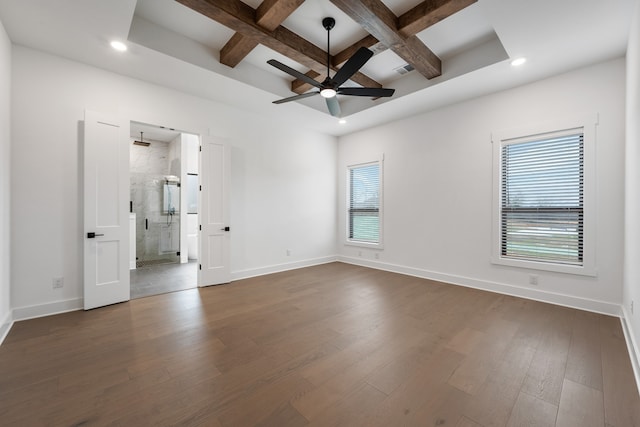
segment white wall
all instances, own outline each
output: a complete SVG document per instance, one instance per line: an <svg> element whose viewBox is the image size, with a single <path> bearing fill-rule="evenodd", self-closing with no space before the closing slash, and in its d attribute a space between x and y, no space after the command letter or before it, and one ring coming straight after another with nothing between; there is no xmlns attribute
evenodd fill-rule
<svg viewBox="0 0 640 427"><path fill-rule="evenodd" d="M10 178L10 144L11 134L10 130L11 70L11 42L1 21L0 23L0 342L2 341L10 325L11 319L10 290L10 266L11 262L10 249L10 201L11 197Z"/></svg>
<svg viewBox="0 0 640 427"><path fill-rule="evenodd" d="M640 214L640 2L637 2L636 9L631 29L627 53L626 134L626 143L625 232L624 284L623 291L623 311L630 338L633 343L636 356L635 365L638 384L640 388L640 369L637 358L640 357L640 316L639 312L640 296L640 226L639 222ZM634 304L634 314L630 313L632 300Z"/></svg>
<svg viewBox="0 0 640 427"><path fill-rule="evenodd" d="M622 295L624 152L624 59L618 59L503 92L493 94L339 138L339 204L338 232L340 258L348 261L440 280L605 312L618 314ZM492 155L491 132L533 125L576 113L598 113L597 142L597 278L514 268L491 264L492 190ZM346 212L345 169L348 164L374 159L384 152L384 250L378 251L343 245ZM529 286L529 274L539 274L539 286Z"/></svg>
<svg viewBox="0 0 640 427"><path fill-rule="evenodd" d="M284 121L277 123L213 102L15 45L13 49L12 150L12 182L11 227L16 237L12 241L12 305L15 317L19 318L79 307L82 294L82 209L80 179L82 121L85 108L107 113L118 113L137 121L228 138L232 145L231 210L231 269L234 278L328 260L335 254L336 170L337 143L335 138L292 128L293 124ZM53 291L51 281L53 276L64 276L65 288ZM291 256L286 256L286 249L292 249Z"/></svg>

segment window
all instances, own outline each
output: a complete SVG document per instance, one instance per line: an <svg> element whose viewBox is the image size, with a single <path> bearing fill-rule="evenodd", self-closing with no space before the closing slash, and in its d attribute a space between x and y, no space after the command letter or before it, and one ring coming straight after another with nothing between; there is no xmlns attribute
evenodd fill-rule
<svg viewBox="0 0 640 427"><path fill-rule="evenodd" d="M502 150L501 224L501 256L519 259L554 262L564 264L583 265L583 239L584 211L583 207L584 159L583 133L569 135L543 139L523 143L503 145Z"/></svg>
<svg viewBox="0 0 640 427"><path fill-rule="evenodd" d="M594 172L591 163L592 137L588 127L580 126L557 131L501 138L496 151L496 164L498 173L494 175L494 185L496 185L494 219L497 231L493 254L494 263L563 272L592 275L595 271L591 238L593 231L589 206L593 205L587 188L591 180L589 176Z"/></svg>
<svg viewBox="0 0 640 427"><path fill-rule="evenodd" d="M381 188L381 160L376 162L351 166L348 167L348 205L347 242L379 246L381 242Z"/></svg>

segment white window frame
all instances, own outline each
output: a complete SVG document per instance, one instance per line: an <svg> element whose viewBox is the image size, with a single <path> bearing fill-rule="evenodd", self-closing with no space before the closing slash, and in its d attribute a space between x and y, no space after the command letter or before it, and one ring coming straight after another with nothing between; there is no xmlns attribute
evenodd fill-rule
<svg viewBox="0 0 640 427"><path fill-rule="evenodd" d="M566 118L523 128L505 130L492 133L493 155L492 238L492 250L491 263L499 265L572 274L590 276L597 276L595 251L596 241L596 157L596 127L598 123L598 118L596 114L592 114ZM534 141L556 134L568 133L572 131L583 133L584 153L584 171L583 200L584 227L583 236L583 265L569 265L550 262L523 260L503 257L501 251L501 182L502 164L501 159L503 146L514 143Z"/></svg>
<svg viewBox="0 0 640 427"><path fill-rule="evenodd" d="M384 199L383 193L384 183L384 155L380 155L376 160L365 162L346 165L346 193L345 226L345 245L377 249L383 249L383 241L384 217L383 213ZM378 164L379 170L379 201L378 212L379 238L377 243L354 240L349 237L349 229L350 191L350 169Z"/></svg>

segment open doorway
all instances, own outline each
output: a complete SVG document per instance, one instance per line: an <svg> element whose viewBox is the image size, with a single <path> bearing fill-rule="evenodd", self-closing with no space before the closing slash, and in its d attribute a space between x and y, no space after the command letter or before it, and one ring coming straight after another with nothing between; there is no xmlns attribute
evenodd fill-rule
<svg viewBox="0 0 640 427"><path fill-rule="evenodd" d="M197 196L199 136L193 134L165 127L131 121L130 128L130 268L131 299L197 287L198 249L198 200Z"/></svg>

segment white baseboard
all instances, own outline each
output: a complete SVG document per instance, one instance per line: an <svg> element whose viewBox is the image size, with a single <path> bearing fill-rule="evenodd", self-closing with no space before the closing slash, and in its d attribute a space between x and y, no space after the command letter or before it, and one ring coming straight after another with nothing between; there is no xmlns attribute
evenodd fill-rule
<svg viewBox="0 0 640 427"><path fill-rule="evenodd" d="M81 298L59 301L37 305L13 308L13 321L18 321L58 314L83 309L83 298ZM269 266L258 268L232 272L232 280L237 280L274 273L306 267L333 262L337 260L336 256L325 257L305 260L288 263ZM0 326L0 333L4 330Z"/></svg>
<svg viewBox="0 0 640 427"><path fill-rule="evenodd" d="M637 341L635 340L635 336L632 325L631 323L626 320L630 318L629 313L623 304L622 309L621 323L627 345L630 358L635 377L637 387L640 394L640 348Z"/></svg>
<svg viewBox="0 0 640 427"><path fill-rule="evenodd" d="M13 311L13 317L14 321L24 320L41 317L58 314L66 312L79 310L83 309L83 298L75 298L77 299L72 299L37 305L14 308Z"/></svg>
<svg viewBox="0 0 640 427"><path fill-rule="evenodd" d="M13 321L12 311L10 309L9 311L5 316L5 318L0 321L0 345L1 345L8 334L12 327L14 322Z"/></svg>
<svg viewBox="0 0 640 427"><path fill-rule="evenodd" d="M519 287L507 284L476 279L399 265L343 256L338 256L338 261L351 264L432 280L513 296L589 311L619 317L621 313L619 304L583 298L540 290Z"/></svg>
<svg viewBox="0 0 640 427"><path fill-rule="evenodd" d="M338 256L328 256L326 257L316 258L268 266L231 272L232 281L281 272L291 270L323 264L334 262L338 260Z"/></svg>

